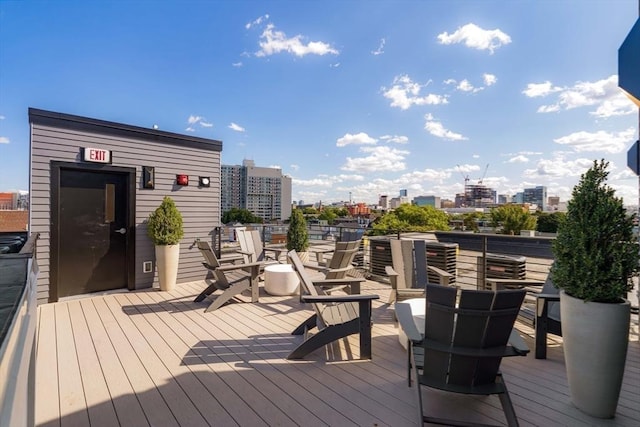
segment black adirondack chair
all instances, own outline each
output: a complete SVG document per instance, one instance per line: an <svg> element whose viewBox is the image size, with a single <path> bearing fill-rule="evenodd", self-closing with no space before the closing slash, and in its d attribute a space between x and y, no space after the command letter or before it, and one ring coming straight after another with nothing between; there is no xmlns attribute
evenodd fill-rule
<svg viewBox="0 0 640 427"><path fill-rule="evenodd" d="M518 426L518 421L499 367L503 357L526 355L530 351L513 326L525 296L526 290L485 291L481 290L457 290L456 288L429 284L426 290L426 313L424 323L417 324L408 304L396 304L396 315L410 342L409 348L416 377L420 411L419 422L450 425L474 425L467 422L431 417L423 412L422 387L428 387L455 393L486 395L498 394L509 426Z"/></svg>

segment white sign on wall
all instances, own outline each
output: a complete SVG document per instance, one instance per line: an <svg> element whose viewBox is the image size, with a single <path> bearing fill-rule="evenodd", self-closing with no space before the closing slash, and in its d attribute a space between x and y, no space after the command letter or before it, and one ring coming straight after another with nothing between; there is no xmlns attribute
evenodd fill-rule
<svg viewBox="0 0 640 427"><path fill-rule="evenodd" d="M97 148L93 148L85 147L84 150L84 161L98 163L111 163L111 151Z"/></svg>

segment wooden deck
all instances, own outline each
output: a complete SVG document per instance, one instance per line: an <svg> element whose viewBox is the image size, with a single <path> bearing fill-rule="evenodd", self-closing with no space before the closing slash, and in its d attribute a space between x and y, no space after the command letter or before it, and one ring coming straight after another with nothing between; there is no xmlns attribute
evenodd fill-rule
<svg viewBox="0 0 640 427"><path fill-rule="evenodd" d="M265 425L394 426L417 425L415 390L406 384L406 353L399 344L392 308L385 304L389 287L384 284L368 281L363 291L381 294L381 299L374 302L373 361L358 361L358 336L322 351L313 352L305 361L287 361L286 356L300 338L289 333L311 313L309 307L299 303L297 297L272 297L261 292L260 303L231 303L214 312L204 314L208 302L192 303L193 298L205 287L203 282L184 284L171 294L154 290L103 295L40 306L37 343L36 392L36 424L40 426L198 426ZM636 333L631 338L624 383L616 418L609 420L594 419L581 413L570 404L560 339L551 337L548 360L535 360L533 355L504 359L502 368L521 426L640 426L640 344ZM440 415L459 416L478 421L505 423L497 397L478 398L431 392L427 394L429 403ZM520 325L523 334L533 333L527 326ZM532 349L532 338L525 336Z"/></svg>

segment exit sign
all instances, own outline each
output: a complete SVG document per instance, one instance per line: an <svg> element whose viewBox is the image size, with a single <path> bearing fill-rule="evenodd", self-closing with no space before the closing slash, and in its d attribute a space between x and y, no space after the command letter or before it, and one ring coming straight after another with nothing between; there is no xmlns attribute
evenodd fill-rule
<svg viewBox="0 0 640 427"><path fill-rule="evenodd" d="M84 148L84 160L88 162L101 163L111 163L111 151L97 148L90 148L86 147L88 148Z"/></svg>

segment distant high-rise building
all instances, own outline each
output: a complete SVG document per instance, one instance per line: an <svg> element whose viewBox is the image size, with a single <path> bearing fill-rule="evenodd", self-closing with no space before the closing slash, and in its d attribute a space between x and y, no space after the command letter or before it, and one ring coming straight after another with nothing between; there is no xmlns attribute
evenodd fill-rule
<svg viewBox="0 0 640 427"><path fill-rule="evenodd" d="M416 206L432 206L436 208L441 208L441 204L440 197L434 196L416 196L418 197L414 197L413 202Z"/></svg>
<svg viewBox="0 0 640 427"><path fill-rule="evenodd" d="M389 199L387 195L382 195L379 197L379 201L378 203L380 207L380 208L384 210L389 209Z"/></svg>
<svg viewBox="0 0 640 427"><path fill-rule="evenodd" d="M0 193L0 210L16 210L18 207L18 193L12 193L6 192L4 193Z"/></svg>
<svg viewBox="0 0 640 427"><path fill-rule="evenodd" d="M558 196L549 196L548 199L548 205L551 206L559 206L560 202L560 197Z"/></svg>
<svg viewBox="0 0 640 427"><path fill-rule="evenodd" d="M500 194L502 195L498 195L498 204L505 204L512 203L513 197L509 195L508 195Z"/></svg>
<svg viewBox="0 0 640 427"><path fill-rule="evenodd" d="M244 160L242 165L221 165L221 209L223 213L235 207L248 210L265 221L280 220L286 220L291 216L292 201L291 194L292 190L290 177L282 174L281 168L274 168L256 167L252 160Z"/></svg>
<svg viewBox="0 0 640 427"><path fill-rule="evenodd" d="M408 190L405 189L401 189L400 192L400 197L408 197Z"/></svg>
<svg viewBox="0 0 640 427"><path fill-rule="evenodd" d="M482 184L466 184L464 194L456 194L456 207L484 208L496 204L496 191Z"/></svg>
<svg viewBox="0 0 640 427"><path fill-rule="evenodd" d="M542 211L546 211L547 201L547 186L537 186L534 188L525 188L523 194L523 203L536 204Z"/></svg>

